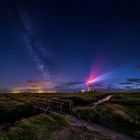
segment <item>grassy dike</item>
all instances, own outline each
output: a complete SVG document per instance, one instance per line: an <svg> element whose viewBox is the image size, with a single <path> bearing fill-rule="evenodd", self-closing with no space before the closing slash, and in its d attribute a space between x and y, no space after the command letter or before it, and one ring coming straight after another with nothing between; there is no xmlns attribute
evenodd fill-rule
<svg viewBox="0 0 140 140"><path fill-rule="evenodd" d="M101 104L95 107L76 107L73 111L74 114L80 118L91 121L92 122L100 123L100 124L105 126L112 130L113 130L124 133L140 138L140 109L139 111L140 105L139 107L140 101L140 94L127 94L123 93L125 94L116 94L109 102Z"/></svg>
<svg viewBox="0 0 140 140"><path fill-rule="evenodd" d="M33 112L33 108L31 104L31 103L26 102L26 103L19 102L10 100L11 101L7 101L9 102L2 100L4 101L0 101L0 123L11 122L13 122L22 118L25 117L31 116L32 112Z"/></svg>
<svg viewBox="0 0 140 140"><path fill-rule="evenodd" d="M80 139L89 140L97 139L100 140L109 140L111 139L102 135L98 132L92 132L84 128L76 127L71 126L68 121L64 116L58 116L50 114L49 115L39 114L41 115L34 116L28 119L24 119L16 123L15 126L10 127L8 131L6 132L1 132L0 135L0 140L82 140Z"/></svg>
<svg viewBox="0 0 140 140"><path fill-rule="evenodd" d="M102 140L108 140L111 138L107 138L98 132L91 132L84 128L80 128L71 126L64 116L55 116L51 114L47 115L42 114L38 115L33 114L33 107L31 103L32 100L37 98L42 99L56 99L58 98L64 100L69 100L73 101L73 108L72 113L82 119L88 120L92 122L99 123L104 126L114 131L114 130L120 132L140 138L140 93L115 93L111 99L105 103L96 106L96 108L92 107L90 104L101 96L105 94L95 93L97 94L84 94L77 93L73 94L33 94L32 96L29 94L25 95L23 94L19 94L15 95L11 94L7 96L3 95L0 96L0 140L49 140L64 140L81 140L82 137L85 140L91 140L95 139Z"/></svg>

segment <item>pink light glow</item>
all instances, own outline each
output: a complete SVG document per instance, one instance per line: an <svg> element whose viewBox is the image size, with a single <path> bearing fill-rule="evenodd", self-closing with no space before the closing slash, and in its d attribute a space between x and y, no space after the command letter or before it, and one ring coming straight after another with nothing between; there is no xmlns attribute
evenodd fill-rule
<svg viewBox="0 0 140 140"><path fill-rule="evenodd" d="M87 84L92 84L94 82L94 78L93 80L89 80L88 79Z"/></svg>
<svg viewBox="0 0 140 140"><path fill-rule="evenodd" d="M117 68L114 64L113 66L112 59L110 57L110 53L109 55L110 49L109 51L105 50L100 50L96 52L95 51L95 55L93 52L93 56L94 56L90 67L89 70L87 79L85 79L85 82L87 85L92 84L99 82L106 82L112 79L113 79L114 75L116 71L116 67L118 70L118 65ZM110 64L112 65L109 65Z"/></svg>
<svg viewBox="0 0 140 140"><path fill-rule="evenodd" d="M110 60L106 57L108 56L107 54L105 58L103 54L105 53L98 53L99 55L94 57L94 59L92 64L91 69L89 73L89 76L86 83L88 84L92 84L96 82L103 81L109 79L110 79L112 70L114 69L113 67L108 65L109 61Z"/></svg>
<svg viewBox="0 0 140 140"><path fill-rule="evenodd" d="M111 76L113 72L114 71L109 71L111 72L107 72L98 76L94 77L96 76L93 77L92 75L88 78L87 83L88 84L92 84L96 82L103 81L107 80L112 79Z"/></svg>
<svg viewBox="0 0 140 140"><path fill-rule="evenodd" d="M87 81L87 84L92 84L96 82L103 81L109 79L109 78L111 74L111 70L110 72L106 72L101 74L100 75L91 73ZM93 75L94 75L94 76L93 77Z"/></svg>

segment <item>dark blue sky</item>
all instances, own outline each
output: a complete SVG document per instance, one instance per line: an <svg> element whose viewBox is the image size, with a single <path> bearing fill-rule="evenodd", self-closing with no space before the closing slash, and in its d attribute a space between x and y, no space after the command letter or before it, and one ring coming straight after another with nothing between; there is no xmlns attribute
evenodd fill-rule
<svg viewBox="0 0 140 140"><path fill-rule="evenodd" d="M104 88L110 89L110 85L113 89L120 88L133 90L133 89L137 83L139 89L140 69L139 67L140 63L140 15L139 0L72 0L58 0L0 0L0 76L0 89L15 87L17 82L25 82L29 80L38 81L45 81L44 72L46 69L46 64L50 75L53 80L66 82L75 81L86 81L91 74L95 78L99 77L99 82L101 82ZM26 39L29 41L32 48L37 47L37 55L39 55L40 62L33 59L36 59L30 51ZM135 81L128 84L127 82L131 79ZM45 65L44 69L38 69L44 65ZM24 31L24 29L29 27L30 28ZM27 14L23 17L23 13ZM38 50L41 50L41 54Z"/></svg>

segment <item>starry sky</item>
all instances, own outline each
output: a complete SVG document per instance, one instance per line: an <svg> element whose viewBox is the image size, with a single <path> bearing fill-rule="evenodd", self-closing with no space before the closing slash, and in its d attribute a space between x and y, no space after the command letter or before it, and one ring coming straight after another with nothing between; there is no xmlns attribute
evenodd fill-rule
<svg viewBox="0 0 140 140"><path fill-rule="evenodd" d="M89 79L95 79L95 88L98 90L118 90L116 91L128 90L132 91L136 90L140 90L140 10L139 6L140 4L138 0L66 0L11 0L0 0L0 91L4 91L13 88L25 86L39 86L43 84L44 88L52 88L59 90L77 91L86 87L85 83ZM39 85L31 85L35 83Z"/></svg>

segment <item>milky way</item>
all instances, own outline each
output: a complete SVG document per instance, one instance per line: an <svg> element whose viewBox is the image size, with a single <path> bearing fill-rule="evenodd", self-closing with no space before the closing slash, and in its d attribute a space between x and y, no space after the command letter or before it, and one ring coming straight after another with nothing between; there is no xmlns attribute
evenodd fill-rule
<svg viewBox="0 0 140 140"><path fill-rule="evenodd" d="M42 73L45 80L50 81L51 79L51 75L49 69L50 57L48 56L47 55L43 49L40 45L38 41L34 36L34 32L31 24L30 21L29 17L28 17L26 12L22 9L24 8L19 7L17 8L14 3L8 2L11 4L9 4L11 8L11 10L15 18L15 19L19 26L21 30L21 34L22 33L24 38L26 42L26 45L29 51L31 56L36 63L37 67L41 73Z"/></svg>

